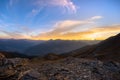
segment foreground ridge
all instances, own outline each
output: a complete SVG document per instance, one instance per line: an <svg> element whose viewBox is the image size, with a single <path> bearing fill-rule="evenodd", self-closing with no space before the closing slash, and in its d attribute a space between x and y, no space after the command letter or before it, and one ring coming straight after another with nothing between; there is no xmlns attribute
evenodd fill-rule
<svg viewBox="0 0 120 80"><path fill-rule="evenodd" d="M0 80L120 80L120 64L116 62L111 61L107 62L103 62L98 60L93 60L78 58L68 57L68 58L52 61L47 61L36 63L33 61L29 62L31 61L27 59L18 58L14 58L10 59L6 58L1 54L0 55Z"/></svg>

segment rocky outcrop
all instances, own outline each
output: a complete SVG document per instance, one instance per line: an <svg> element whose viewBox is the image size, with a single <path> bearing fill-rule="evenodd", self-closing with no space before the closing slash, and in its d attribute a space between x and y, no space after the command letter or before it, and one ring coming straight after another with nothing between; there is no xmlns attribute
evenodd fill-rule
<svg viewBox="0 0 120 80"><path fill-rule="evenodd" d="M5 58L5 57L1 52L0 55L0 80L17 80L21 73L30 69L26 66L25 67L26 63L27 65L28 59L15 58L11 59Z"/></svg>
<svg viewBox="0 0 120 80"><path fill-rule="evenodd" d="M5 57L1 52L0 54L0 59L6 58Z"/></svg>
<svg viewBox="0 0 120 80"><path fill-rule="evenodd" d="M0 54L0 80L120 80L120 63L115 62L111 61L107 62L104 62L97 60L83 59L70 57L58 60L52 61L48 61L41 63L32 63L27 59L16 58L8 59L4 57L4 56Z"/></svg>
<svg viewBox="0 0 120 80"><path fill-rule="evenodd" d="M30 71L21 78L23 80L120 80L120 64L116 62L108 61L110 62L103 62L96 60L90 60L75 58L69 57L69 58L58 60L60 61L46 62L41 64L37 64L37 65L31 68L34 69Z"/></svg>

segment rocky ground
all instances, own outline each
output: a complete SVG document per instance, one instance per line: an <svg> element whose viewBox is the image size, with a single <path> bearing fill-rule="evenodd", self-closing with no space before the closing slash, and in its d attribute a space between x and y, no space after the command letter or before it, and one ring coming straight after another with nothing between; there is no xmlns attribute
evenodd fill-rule
<svg viewBox="0 0 120 80"><path fill-rule="evenodd" d="M0 80L120 80L120 63L115 62L111 61L107 62L102 62L98 60L94 60L86 59L76 58L70 57L63 59L52 61L38 62L37 63L33 61L27 59L17 58L5 58L5 56L1 54L0 55Z"/></svg>

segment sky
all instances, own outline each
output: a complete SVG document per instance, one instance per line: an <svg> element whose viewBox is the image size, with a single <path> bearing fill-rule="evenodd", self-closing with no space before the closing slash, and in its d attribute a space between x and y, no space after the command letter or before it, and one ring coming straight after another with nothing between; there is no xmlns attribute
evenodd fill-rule
<svg viewBox="0 0 120 80"><path fill-rule="evenodd" d="M120 31L120 0L0 0L0 38L3 39L23 39L42 40L47 40L51 39L56 40L54 39L71 40L103 40L111 36L113 36L119 33Z"/></svg>

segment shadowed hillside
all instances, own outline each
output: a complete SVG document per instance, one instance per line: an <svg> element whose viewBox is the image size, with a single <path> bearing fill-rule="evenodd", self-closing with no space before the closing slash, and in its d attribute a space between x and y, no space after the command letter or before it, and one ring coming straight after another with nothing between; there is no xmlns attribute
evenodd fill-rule
<svg viewBox="0 0 120 80"><path fill-rule="evenodd" d="M119 34L115 36L113 36L103 41L98 44L84 47L70 52L71 53L67 53L68 55L66 56L70 55L75 57L88 58L94 58L102 60L111 60L120 61L120 34Z"/></svg>

